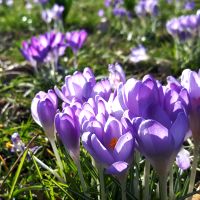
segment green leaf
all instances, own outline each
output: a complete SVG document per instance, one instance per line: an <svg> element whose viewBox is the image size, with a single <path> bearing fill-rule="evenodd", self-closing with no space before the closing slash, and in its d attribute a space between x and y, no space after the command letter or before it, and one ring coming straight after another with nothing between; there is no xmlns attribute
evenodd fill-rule
<svg viewBox="0 0 200 200"><path fill-rule="evenodd" d="M23 154L22 159L21 157L21 161L16 172L13 182L11 188L9 195L9 199L8 197L9 200L12 198L15 187L16 184L20 174L22 168L26 157L28 152L28 149L26 149Z"/></svg>

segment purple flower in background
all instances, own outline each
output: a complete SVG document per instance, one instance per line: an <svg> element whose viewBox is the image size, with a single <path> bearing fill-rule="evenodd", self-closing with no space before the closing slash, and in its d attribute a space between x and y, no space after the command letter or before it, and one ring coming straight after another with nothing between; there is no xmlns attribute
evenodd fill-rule
<svg viewBox="0 0 200 200"><path fill-rule="evenodd" d="M12 145L13 145L11 151L14 152L23 152L25 148L25 145L22 141L18 133L13 133L11 137Z"/></svg>
<svg viewBox="0 0 200 200"><path fill-rule="evenodd" d="M191 38L195 37L198 34L200 25L200 19L198 15L197 13L197 15L193 15L181 16L177 18L174 18L168 21L166 25L166 28L169 34L176 38L176 36L179 40L184 41Z"/></svg>
<svg viewBox="0 0 200 200"><path fill-rule="evenodd" d="M185 170L189 168L190 166L190 155L189 151L188 151L183 148L182 148L178 154L176 158L176 163L181 170Z"/></svg>
<svg viewBox="0 0 200 200"><path fill-rule="evenodd" d="M0 0L0 4L7 5L5 6L11 7L14 3L14 1L12 0Z"/></svg>
<svg viewBox="0 0 200 200"><path fill-rule="evenodd" d="M158 1L156 0L140 0L136 6L135 5L135 10L136 14L140 17L143 17L147 15L157 16L158 14Z"/></svg>
<svg viewBox="0 0 200 200"><path fill-rule="evenodd" d="M49 2L49 0L34 0L34 4L35 3L45 4Z"/></svg>
<svg viewBox="0 0 200 200"><path fill-rule="evenodd" d="M129 56L129 60L132 62L137 63L141 61L144 61L148 59L148 55L147 55L145 47L141 45L138 45L140 46L131 49L131 54Z"/></svg>
<svg viewBox="0 0 200 200"><path fill-rule="evenodd" d="M116 16L123 17L127 16L130 17L131 15L125 8L121 7L114 7L113 10L113 14Z"/></svg>
<svg viewBox="0 0 200 200"><path fill-rule="evenodd" d="M55 86L55 91L60 98L65 102L69 104L74 98L83 102L87 101L91 96L91 93L93 88L96 83L94 75L91 69L89 68L85 68L83 72L83 73L77 71L71 76L66 76L65 79L65 84L62 86L61 91L56 87Z"/></svg>
<svg viewBox="0 0 200 200"><path fill-rule="evenodd" d="M59 137L72 158L75 160L79 159L80 147L80 128L78 120L78 118L76 115L76 110L73 108L69 106L67 108L66 106L62 113L57 113L55 117L55 127Z"/></svg>
<svg viewBox="0 0 200 200"><path fill-rule="evenodd" d="M104 3L105 7L110 7L112 2L112 0L105 0Z"/></svg>
<svg viewBox="0 0 200 200"><path fill-rule="evenodd" d="M82 48L82 47L85 42L87 38L87 32L84 30L79 30L81 31L77 31L67 32L66 35L66 41L68 46L73 49L74 54L78 54L77 53L80 48Z"/></svg>
<svg viewBox="0 0 200 200"><path fill-rule="evenodd" d="M124 6L124 1L122 0L113 0L115 1L109 0L105 0L104 3L105 7L108 7L106 8L110 7L112 10L112 12L115 16L124 17L126 16L130 18L131 17L131 13L127 10L126 9Z"/></svg>
<svg viewBox="0 0 200 200"><path fill-rule="evenodd" d="M32 101L31 106L31 110L32 116L35 122L43 128L45 133L49 140L53 141L55 140L55 136L54 119L57 109L57 98L53 90L49 90L48 93L41 91L35 95L35 96Z"/></svg>
<svg viewBox="0 0 200 200"><path fill-rule="evenodd" d="M42 11L42 19L47 23L51 23L52 19L53 20L57 21L61 19L63 11L64 11L64 7L62 6L60 6L56 4L54 4L54 5L51 9L47 9Z"/></svg>
<svg viewBox="0 0 200 200"><path fill-rule="evenodd" d="M185 10L193 10L195 7L195 2L193 1L187 1L184 6Z"/></svg>
<svg viewBox="0 0 200 200"><path fill-rule="evenodd" d="M130 128L132 128L135 135L138 146L137 147L141 153L147 157L158 173L166 173L174 160L182 145L187 132L189 128L188 125L188 121L186 109L180 98L172 96L172 90L164 87L150 76L146 75L141 82L134 79L130 79L122 86L118 90L114 101L112 105L113 115L116 116L123 116L128 119Z"/></svg>
<svg viewBox="0 0 200 200"><path fill-rule="evenodd" d="M117 63L113 64L110 64L108 68L109 74L109 80L112 87L112 88L116 89L114 88L117 88L120 83L125 83L126 81L126 77L124 71L121 66Z"/></svg>
<svg viewBox="0 0 200 200"><path fill-rule="evenodd" d="M101 17L105 16L104 15L104 10L102 9L101 8L98 12L98 16Z"/></svg>
<svg viewBox="0 0 200 200"><path fill-rule="evenodd" d="M95 119L89 121L86 128L86 132L83 133L82 137L82 141L83 145L95 160L99 164L106 168L106 172L110 174L118 174L122 173L127 170L128 166L131 161L133 157L134 143L134 139L131 132L127 132L120 121L109 115L107 121L99 121Z"/></svg>

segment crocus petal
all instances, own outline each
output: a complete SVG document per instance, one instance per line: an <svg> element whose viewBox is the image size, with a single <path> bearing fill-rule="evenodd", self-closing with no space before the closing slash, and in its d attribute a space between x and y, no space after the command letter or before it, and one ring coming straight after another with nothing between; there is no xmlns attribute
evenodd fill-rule
<svg viewBox="0 0 200 200"><path fill-rule="evenodd" d="M36 123L42 127L42 125L39 119L38 112L37 111L37 107L39 100L38 98L33 98L31 105L31 113L33 118Z"/></svg>
<svg viewBox="0 0 200 200"><path fill-rule="evenodd" d="M116 119L115 118L110 116L105 125L104 132L105 130L104 143L106 147L109 147L110 145L110 143L113 138L118 139L122 134L122 126L120 122Z"/></svg>
<svg viewBox="0 0 200 200"><path fill-rule="evenodd" d="M185 113L184 112L180 112L177 116L176 120L175 121L169 131L169 132L173 137L173 138L175 145L175 149L179 149L182 144L184 140L185 136L189 129L188 119Z"/></svg>
<svg viewBox="0 0 200 200"><path fill-rule="evenodd" d="M139 146L140 151L146 155L146 156L158 157L158 158L168 156L173 152L174 142L172 136L169 135L168 129L161 124L153 120L145 120L140 124L138 132L139 138L139 140L137 137L137 141Z"/></svg>
<svg viewBox="0 0 200 200"><path fill-rule="evenodd" d="M100 162L105 164L110 165L114 162L114 158L113 157L109 152L103 145L99 140L96 135L93 134L91 137L91 141L92 147L96 156Z"/></svg>
<svg viewBox="0 0 200 200"><path fill-rule="evenodd" d="M128 163L120 161L114 163L106 169L106 173L109 174L118 174L124 172L126 169L127 171L128 165Z"/></svg>
<svg viewBox="0 0 200 200"><path fill-rule="evenodd" d="M121 136L117 142L113 153L115 160L121 161L125 161L129 158L130 158L132 152L134 147L134 142L132 134L129 132Z"/></svg>

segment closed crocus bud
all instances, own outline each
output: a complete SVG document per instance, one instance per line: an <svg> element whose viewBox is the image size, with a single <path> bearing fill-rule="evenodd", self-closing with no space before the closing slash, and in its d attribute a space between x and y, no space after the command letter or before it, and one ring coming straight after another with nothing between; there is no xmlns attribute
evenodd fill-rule
<svg viewBox="0 0 200 200"><path fill-rule="evenodd" d="M53 90L49 90L48 93L46 93L42 91L36 94L36 95L32 101L31 108L32 116L36 123L40 125L43 128L48 139L52 141L55 141L55 135L54 120L57 109L57 98Z"/></svg>
<svg viewBox="0 0 200 200"><path fill-rule="evenodd" d="M190 126L192 131L192 135L195 143L198 145L200 142L200 73L196 73L196 72L189 69L185 69L182 73L181 78L181 85L186 88L189 94L190 102L191 102L190 117Z"/></svg>
<svg viewBox="0 0 200 200"><path fill-rule="evenodd" d="M55 119L55 124L56 130L58 134L60 139L64 145L66 149L67 150L74 161L78 161L76 160L79 159L80 145L80 128L79 124L78 119L75 113L77 111L72 107L68 107L70 106L66 107L65 108L62 113L57 113Z"/></svg>

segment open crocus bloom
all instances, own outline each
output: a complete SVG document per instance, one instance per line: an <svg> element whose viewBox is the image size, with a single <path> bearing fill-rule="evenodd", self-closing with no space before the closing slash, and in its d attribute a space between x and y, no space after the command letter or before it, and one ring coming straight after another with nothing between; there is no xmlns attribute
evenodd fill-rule
<svg viewBox="0 0 200 200"><path fill-rule="evenodd" d="M31 108L32 116L36 123L40 125L44 130L49 140L55 140L55 136L54 119L57 109L57 98L53 90L49 90L48 93L41 91L38 93L36 95L32 101Z"/></svg>
<svg viewBox="0 0 200 200"><path fill-rule="evenodd" d="M133 156L134 143L134 139L131 132L127 132L120 121L110 115L104 125L96 119L90 120L86 128L87 131L83 133L82 138L82 142L84 146L87 150L92 156L96 162L102 165L106 168L106 172L110 174L118 174L124 172L128 168L128 164L130 163Z"/></svg>

